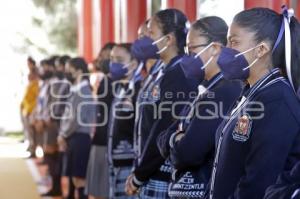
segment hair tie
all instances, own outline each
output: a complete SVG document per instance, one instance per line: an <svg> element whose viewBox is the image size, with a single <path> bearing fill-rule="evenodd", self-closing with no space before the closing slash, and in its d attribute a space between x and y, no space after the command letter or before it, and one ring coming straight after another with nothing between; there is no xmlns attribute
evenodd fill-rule
<svg viewBox="0 0 300 199"><path fill-rule="evenodd" d="M190 28L190 23L188 19L185 24L184 31L186 34L187 34Z"/></svg>
<svg viewBox="0 0 300 199"><path fill-rule="evenodd" d="M285 21L284 19L286 18L290 24L290 20L294 15L294 10L292 9L287 9L289 8L285 5L283 5L282 8L282 21L279 33L275 43L273 47L272 52L273 53L278 46L283 36L283 35L285 28Z"/></svg>
<svg viewBox="0 0 300 199"><path fill-rule="evenodd" d="M282 15L284 16L283 20L284 22L284 26L285 32L284 30L285 36L285 52L286 70L288 79L295 93L295 91L291 71L291 38L290 23L291 19L294 15L294 10L292 9L288 9L286 5L282 6Z"/></svg>

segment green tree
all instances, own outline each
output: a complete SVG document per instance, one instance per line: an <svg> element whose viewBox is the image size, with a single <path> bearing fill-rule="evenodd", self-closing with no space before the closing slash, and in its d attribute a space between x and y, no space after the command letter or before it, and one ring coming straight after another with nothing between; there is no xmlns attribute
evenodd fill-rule
<svg viewBox="0 0 300 199"><path fill-rule="evenodd" d="M76 0L32 0L33 4L35 5L38 10L42 11L43 15L33 15L32 20L33 26L41 30L41 31L45 31L50 43L54 45L56 53L60 54L63 53L68 53L75 54L77 49L77 21L76 4ZM34 46L36 50L43 54L48 55L52 53L47 48L47 46L41 46L32 42L30 38L24 37L24 41L27 46Z"/></svg>

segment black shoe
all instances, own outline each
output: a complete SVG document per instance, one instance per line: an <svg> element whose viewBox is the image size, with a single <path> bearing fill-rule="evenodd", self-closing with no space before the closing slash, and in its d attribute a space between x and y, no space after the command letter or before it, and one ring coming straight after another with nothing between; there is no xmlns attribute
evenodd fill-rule
<svg viewBox="0 0 300 199"><path fill-rule="evenodd" d="M61 190L52 190L52 189L46 193L42 194L41 193L41 197L53 197L62 196L62 194Z"/></svg>

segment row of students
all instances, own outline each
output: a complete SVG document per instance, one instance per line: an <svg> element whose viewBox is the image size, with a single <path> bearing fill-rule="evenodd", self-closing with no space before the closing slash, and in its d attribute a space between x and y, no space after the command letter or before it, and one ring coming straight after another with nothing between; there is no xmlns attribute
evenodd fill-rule
<svg viewBox="0 0 300 199"><path fill-rule="evenodd" d="M279 194L284 194L298 198L299 191L294 192L298 185L296 161L299 161L299 101L296 95L299 84L299 51L296 46L299 42L299 24L288 8L284 7L281 15L267 8L256 8L239 12L228 29L224 21L217 17L205 17L194 22L189 30L187 38L187 55L183 56L184 39L187 32L185 16L178 10L170 9L159 11L149 21L149 35L135 42L133 50L139 57L161 59L163 66L157 78L152 81L154 85L149 89L151 94L147 100L150 104L142 105L142 110L137 121L137 133L141 145L132 174L127 178L126 191L129 195L138 194L140 198L244 198L280 198ZM166 93L192 92L200 82L197 98L185 98L167 97ZM154 118L152 114L157 106L165 108L160 118ZM283 182L293 185L294 190L282 191ZM175 102L188 102L193 102L184 107ZM170 104L176 105L172 116ZM280 177L277 185L271 186ZM220 111L216 114L216 108Z"/></svg>
<svg viewBox="0 0 300 199"><path fill-rule="evenodd" d="M197 81L193 79L189 79L185 76L181 66L181 57L184 53L185 39L188 30L186 25L188 21L185 15L180 11L173 9L157 12L149 21L149 36L151 40L150 46L144 49L149 55L153 53L152 57L158 56L162 63L162 67L160 68L151 88L145 97L148 97L147 102L140 117L145 119L141 121L140 126L147 126L147 132L141 131L142 140L147 138L142 150L140 159L134 169L132 174L129 178L137 185L143 185L139 193L141 198L151 197L156 198L167 197L167 190L170 177L171 166L169 161L160 156L156 143L157 136L173 122L172 111L172 104L179 102L189 101L189 93L196 92L197 86ZM182 111L184 104L179 104L173 109L177 115ZM159 117L153 119L153 113L157 112L157 107L168 111L162 111ZM183 95L176 95L181 92ZM151 43L156 44L151 46Z"/></svg>
<svg viewBox="0 0 300 199"><path fill-rule="evenodd" d="M63 167L68 167L64 175L70 173L70 184L71 189L69 198L74 198L73 181L78 189L81 196L83 186L78 183L75 178L85 176L85 166L72 168L74 160L82 161L75 157L83 156L87 159L88 153L84 155L84 152L74 154L71 150L74 150L74 138L73 134L77 132L81 133L86 132L89 139L89 129L85 129L75 122L78 121L76 105L80 100L78 93L84 85L88 86L84 91L90 90L88 78L79 79L80 73L87 73L87 65L82 58L71 58L67 56L53 56L47 59L42 60L39 67L34 66L34 72L32 69L30 75L35 75L35 81L41 81L37 83L38 91L38 95L29 94L31 98L37 101L36 105L32 107L31 120L31 124L32 133L28 137L31 155L30 157L34 157L36 148L39 145L43 147L44 155L43 161L38 164L47 164L49 174L52 179L52 185L49 191L41 195L44 196L58 196L62 194L61 185L61 179ZM93 116L94 108L90 107L86 107L80 111L83 119L93 121ZM27 100L22 103L22 111L27 105ZM89 152L88 144L80 145ZM63 162L64 157L70 160ZM85 114L87 111L92 113ZM66 147L68 141L69 147Z"/></svg>
<svg viewBox="0 0 300 199"><path fill-rule="evenodd" d="M299 43L300 25L287 8L283 6L283 13L279 14L267 8L255 8L238 13L229 28L221 18L213 16L203 18L196 21L189 27L187 18L181 11L174 9L162 10L153 15L139 30L140 37L132 44L118 44L113 46L106 57L109 70L97 87L96 104L92 96L91 88L83 74L88 72L86 63L80 58L71 59L69 73L74 81L71 89L72 95L66 100L74 106L70 109L64 109L65 118L59 122L58 141L61 150L65 151L67 171L72 178L81 198L85 198L84 186L87 194L96 198L208 198L212 199L237 198L262 198L299 197L299 178L299 143L300 111L299 100L296 95L299 85L299 51L296 47ZM88 123L97 123L97 128L87 127L78 121L83 119ZM84 109L78 109L80 102L88 104ZM80 95L81 91L91 97L85 98ZM89 135L94 130L93 143ZM70 112L74 113L73 117L66 117Z"/></svg>

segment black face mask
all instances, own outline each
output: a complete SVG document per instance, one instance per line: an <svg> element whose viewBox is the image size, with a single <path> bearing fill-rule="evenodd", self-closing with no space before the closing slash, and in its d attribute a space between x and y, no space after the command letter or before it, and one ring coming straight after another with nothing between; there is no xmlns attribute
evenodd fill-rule
<svg viewBox="0 0 300 199"><path fill-rule="evenodd" d="M61 71L56 71L55 75L59 80L60 78L60 80L64 78L65 74Z"/></svg>
<svg viewBox="0 0 300 199"><path fill-rule="evenodd" d="M53 76L53 72L49 71L46 71L40 76L42 80L46 80L51 78Z"/></svg>
<svg viewBox="0 0 300 199"><path fill-rule="evenodd" d="M66 79L72 83L72 85L75 81L75 79L70 72L66 72L65 75Z"/></svg>

